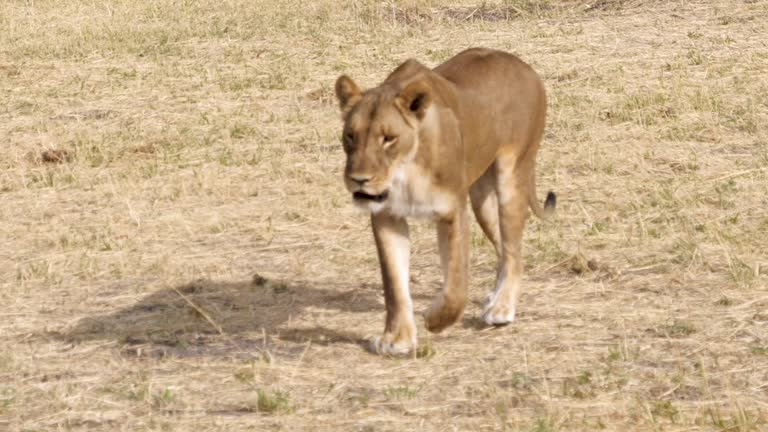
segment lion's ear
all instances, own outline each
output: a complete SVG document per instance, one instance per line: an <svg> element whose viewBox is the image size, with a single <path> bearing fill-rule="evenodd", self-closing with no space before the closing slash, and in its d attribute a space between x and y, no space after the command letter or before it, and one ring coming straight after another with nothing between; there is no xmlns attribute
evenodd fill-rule
<svg viewBox="0 0 768 432"><path fill-rule="evenodd" d="M335 90L342 112L346 112L359 100L361 93L359 88L352 79L345 75L341 75L337 80L335 86Z"/></svg>
<svg viewBox="0 0 768 432"><path fill-rule="evenodd" d="M432 92L431 88L425 80L417 80L407 85L400 93L397 97L397 102L405 111L410 113L415 116L420 120L424 117L427 109L432 101Z"/></svg>

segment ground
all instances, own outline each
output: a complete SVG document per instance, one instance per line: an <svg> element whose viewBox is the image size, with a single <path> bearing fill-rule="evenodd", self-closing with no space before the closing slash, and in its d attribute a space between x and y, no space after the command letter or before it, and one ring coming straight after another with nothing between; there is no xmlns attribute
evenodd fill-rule
<svg viewBox="0 0 768 432"><path fill-rule="evenodd" d="M768 425L768 22L768 1L513 0L481 2L404 1L335 3L331 1L169 0L6 0L0 6L0 240L0 430L236 431L240 430L509 431L767 431ZM473 227L470 304L462 321L438 336L427 333L418 317L420 349L416 356L398 360L369 354L364 342L383 331L383 299L368 218L353 208L341 182L340 118L332 91L335 78L345 72L366 86L374 86L409 56L434 66L469 45L498 48L517 53L541 74L551 100L547 129L539 157L538 191L556 190L560 200L552 224L530 219L525 236L526 277L517 320L507 327L489 331L478 320L482 298L493 287L495 258L477 226ZM434 227L420 222L413 227L412 284L417 311L423 312L440 286Z"/></svg>

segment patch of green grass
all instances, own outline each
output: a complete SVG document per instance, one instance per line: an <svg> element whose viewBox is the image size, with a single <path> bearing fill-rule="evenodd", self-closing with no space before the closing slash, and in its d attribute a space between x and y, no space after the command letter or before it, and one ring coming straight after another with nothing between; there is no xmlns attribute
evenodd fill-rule
<svg viewBox="0 0 768 432"><path fill-rule="evenodd" d="M451 48L443 48L441 49L427 49L426 53L429 59L433 61L434 63L438 64L443 62L455 54Z"/></svg>
<svg viewBox="0 0 768 432"><path fill-rule="evenodd" d="M617 361L622 359L622 353L619 349L615 348L609 348L609 353L606 357L607 360L612 362L613 361Z"/></svg>
<svg viewBox="0 0 768 432"><path fill-rule="evenodd" d="M552 418L548 417L544 417L546 418L541 418L537 419L531 431L532 432L555 432L557 429L554 422Z"/></svg>
<svg viewBox="0 0 768 432"><path fill-rule="evenodd" d="M740 258L732 255L730 253L726 253L726 257L728 266L728 273L733 282L740 288L747 289L753 286L758 278L755 269Z"/></svg>
<svg viewBox="0 0 768 432"><path fill-rule="evenodd" d="M495 405L495 412L502 430L504 431L507 430L507 421L509 414L509 403L504 400L499 400Z"/></svg>
<svg viewBox="0 0 768 432"><path fill-rule="evenodd" d="M646 127L657 124L662 119L669 118L673 116L674 111L668 107L671 102L669 93L658 91L646 90L626 95L622 101L609 112L611 112L610 119L615 123L633 122L641 126Z"/></svg>
<svg viewBox="0 0 768 432"><path fill-rule="evenodd" d="M392 399L413 399L418 394L421 389L419 388L415 388L405 385L403 386L392 387L384 389L384 394L387 398Z"/></svg>
<svg viewBox="0 0 768 432"><path fill-rule="evenodd" d="M551 0L502 0L502 5L514 6L515 10L526 14L538 16L552 8L554 2Z"/></svg>
<svg viewBox="0 0 768 432"><path fill-rule="evenodd" d="M672 323L662 327L662 331L667 337L676 338L680 338L689 336L693 334L697 331L696 327L690 322L682 320L676 320Z"/></svg>
<svg viewBox="0 0 768 432"><path fill-rule="evenodd" d="M249 383L254 381L255 379L255 375L252 369L241 369L234 373L234 377L239 381L245 383Z"/></svg>
<svg viewBox="0 0 768 432"><path fill-rule="evenodd" d="M679 238L671 247L670 251L672 255L672 263L681 264L689 267L697 263L701 258L698 244L694 239L688 238Z"/></svg>
<svg viewBox="0 0 768 432"><path fill-rule="evenodd" d="M760 122L758 119L758 106L751 98L746 105L740 105L734 107L724 114L727 122L727 123L739 131L749 134L757 134L760 128Z"/></svg>
<svg viewBox="0 0 768 432"><path fill-rule="evenodd" d="M563 380L562 389L564 396L572 397L578 399L583 399L595 396L595 389L592 383L592 379L593 375L591 371L584 371L576 377L569 377Z"/></svg>
<svg viewBox="0 0 768 432"><path fill-rule="evenodd" d="M576 382L581 385L586 385L591 383L592 377L592 373L589 371L583 371L577 378Z"/></svg>
<svg viewBox="0 0 768 432"><path fill-rule="evenodd" d="M160 392L154 395L152 399L153 405L154 407L159 409L167 407L176 401L177 397L175 393L169 388L165 388Z"/></svg>
<svg viewBox="0 0 768 432"><path fill-rule="evenodd" d="M437 352L433 344L428 341L418 347L416 351L416 357L418 358L427 360L435 356Z"/></svg>
<svg viewBox="0 0 768 432"><path fill-rule="evenodd" d="M690 64L694 66L698 66L704 64L706 60L705 54L703 54L700 50L696 49L692 49L687 52L686 57L690 63Z"/></svg>
<svg viewBox="0 0 768 432"><path fill-rule="evenodd" d="M348 397L348 401L354 404L355 403L364 408L368 407L372 396L370 392L361 392L363 393L353 395Z"/></svg>
<svg viewBox="0 0 768 432"><path fill-rule="evenodd" d="M269 413L284 412L290 410L289 401L289 396L287 392L281 391L271 391L263 389L257 389L257 407L260 412Z"/></svg>
<svg viewBox="0 0 768 432"><path fill-rule="evenodd" d="M230 135L232 138L239 139L248 137L256 135L256 129L252 126L248 124L241 122L235 122L230 128Z"/></svg>
<svg viewBox="0 0 768 432"><path fill-rule="evenodd" d="M721 431L750 432L762 429L758 426L768 425L768 419L762 411L746 410L737 404L734 410L724 414L720 408L714 407L707 410L711 423Z"/></svg>
<svg viewBox="0 0 768 432"><path fill-rule="evenodd" d="M719 209L732 209L734 205L733 197L737 196L739 188L735 179L728 179L727 181L716 184L714 188L715 197L708 199L709 203L716 205Z"/></svg>
<svg viewBox="0 0 768 432"><path fill-rule="evenodd" d="M705 113L710 112L718 114L724 113L724 103L718 89L700 88L693 91L688 97L691 107L696 111Z"/></svg>
<svg viewBox="0 0 768 432"><path fill-rule="evenodd" d="M128 385L121 393L127 400L136 401L143 401L147 400L149 393L149 385L145 377L139 375L139 382Z"/></svg>
<svg viewBox="0 0 768 432"><path fill-rule="evenodd" d="M593 221L588 230L586 235L591 236L598 235L603 232L608 228L610 221L606 219L600 220Z"/></svg>
<svg viewBox="0 0 768 432"><path fill-rule="evenodd" d="M18 264L16 268L16 277L17 281L22 282L38 280L41 280L47 283L57 285L63 281L63 275L57 271L52 261L44 259L34 259L29 261Z"/></svg>
<svg viewBox="0 0 768 432"><path fill-rule="evenodd" d="M721 297L716 303L717 305L722 306L730 306L734 304L733 300L727 297Z"/></svg>
<svg viewBox="0 0 768 432"><path fill-rule="evenodd" d="M9 387L0 388L0 415L4 414L16 401L16 393L14 389Z"/></svg>
<svg viewBox="0 0 768 432"><path fill-rule="evenodd" d="M654 416L666 418L672 420L674 420L679 413L678 409L673 405L671 401L667 400L657 401L653 404L651 408L651 412Z"/></svg>

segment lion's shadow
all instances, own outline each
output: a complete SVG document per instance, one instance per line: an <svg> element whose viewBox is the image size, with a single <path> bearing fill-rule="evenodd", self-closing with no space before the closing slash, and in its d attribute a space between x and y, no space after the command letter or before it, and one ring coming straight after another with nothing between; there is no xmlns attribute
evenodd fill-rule
<svg viewBox="0 0 768 432"><path fill-rule="evenodd" d="M95 340L111 340L117 342L123 352L134 355L166 356L171 355L183 357L203 355L222 356L232 355L245 357L262 354L266 351L276 352L291 356L309 341L321 344L348 343L366 346L362 336L348 330L314 326L311 331L291 326L290 322L311 307L355 313L373 312L382 310L380 291L372 287L345 287L275 281L256 276L253 281L227 282L199 280L176 287L159 290L147 295L134 304L107 314L83 318L60 337L72 342ZM272 335L279 333L280 342L276 342Z"/></svg>

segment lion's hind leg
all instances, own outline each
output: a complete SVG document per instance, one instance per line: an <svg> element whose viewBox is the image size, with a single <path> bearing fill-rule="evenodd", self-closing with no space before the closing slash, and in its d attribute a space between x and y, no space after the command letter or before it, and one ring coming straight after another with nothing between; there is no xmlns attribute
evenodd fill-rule
<svg viewBox="0 0 768 432"><path fill-rule="evenodd" d="M470 188L470 199L475 216L484 233L495 249L497 256L501 254L501 236L499 222L498 196L496 192L496 168L494 163L488 169Z"/></svg>
<svg viewBox="0 0 768 432"><path fill-rule="evenodd" d="M519 296L523 269L521 250L522 236L527 216L528 204L528 170L526 164L518 165L516 155L502 156L496 161L497 171L496 191L498 198L499 215L498 216L501 241L497 279L495 290L486 301L483 314L483 320L490 325L504 325L514 321L517 301Z"/></svg>

